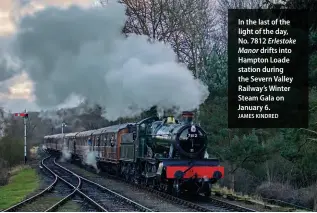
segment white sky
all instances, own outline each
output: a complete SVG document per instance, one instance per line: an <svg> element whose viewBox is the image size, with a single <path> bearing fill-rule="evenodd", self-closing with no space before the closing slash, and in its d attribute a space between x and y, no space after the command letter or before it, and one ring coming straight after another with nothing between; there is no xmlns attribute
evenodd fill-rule
<svg viewBox="0 0 317 213"><path fill-rule="evenodd" d="M46 7L52 6L65 7L72 5L78 5L84 7L89 7L93 5L95 1L93 0L0 0L0 51L4 46L7 39L14 35L15 31L15 20L22 16L26 14L31 14ZM32 82L28 78L25 73L15 77L4 82L0 82L0 107L3 107L8 110L13 111L21 111L26 108L30 108L30 110L37 110L37 108L33 101L34 101L34 97L32 95Z"/></svg>

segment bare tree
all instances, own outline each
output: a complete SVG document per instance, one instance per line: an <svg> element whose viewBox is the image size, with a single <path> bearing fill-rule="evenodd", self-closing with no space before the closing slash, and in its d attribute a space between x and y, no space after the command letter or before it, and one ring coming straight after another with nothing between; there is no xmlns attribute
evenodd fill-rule
<svg viewBox="0 0 317 213"><path fill-rule="evenodd" d="M266 5L266 0L217 0L217 4L218 20L221 25L221 30L219 34L221 38L222 44L223 42L226 46L227 45L228 35L228 28L227 30L228 22L228 9L257 9L261 8L264 9L268 7L267 3Z"/></svg>
<svg viewBox="0 0 317 213"><path fill-rule="evenodd" d="M184 0L180 1L172 0L121 0L127 7L127 12L128 19L124 31L126 33L133 33L147 35L150 41L157 40L171 44L176 54L179 61L187 64L191 69L196 77L199 77L199 73L203 70L204 58L209 51L213 43L213 39L215 31L215 19L212 4L209 0Z"/></svg>
<svg viewBox="0 0 317 213"><path fill-rule="evenodd" d="M0 138L4 136L5 121L5 113L3 109L1 107L0 110Z"/></svg>
<svg viewBox="0 0 317 213"><path fill-rule="evenodd" d="M181 11L186 9L191 8L190 12L187 16L183 17L182 13L179 14L179 18L183 20L181 23L181 30L178 36L174 36L173 39L174 42L177 46L176 51L181 52L178 55L183 62L187 63L194 72L195 77L199 78L203 72L206 72L205 61L209 55L217 41L214 39L217 32L217 26L215 21L216 19L213 7L211 6L211 2L208 0L198 0L194 1L188 0L184 0L184 5L180 5Z"/></svg>
<svg viewBox="0 0 317 213"><path fill-rule="evenodd" d="M80 126L84 128L82 129L89 130L96 129L104 127L108 124L107 122L102 116L103 110L101 106L95 105L95 106L91 108L86 110L85 113L80 114L78 117Z"/></svg>

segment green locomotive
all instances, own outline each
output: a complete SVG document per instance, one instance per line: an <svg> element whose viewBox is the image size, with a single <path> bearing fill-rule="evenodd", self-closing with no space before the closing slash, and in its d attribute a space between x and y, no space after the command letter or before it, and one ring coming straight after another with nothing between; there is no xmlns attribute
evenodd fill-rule
<svg viewBox="0 0 317 213"><path fill-rule="evenodd" d="M98 168L109 172L113 172L117 175L125 178L126 180L148 185L165 190L178 196L183 192L204 193L208 196L210 193L210 185L223 177L224 171L224 167L219 165L219 160L206 158L207 135L202 128L193 123L193 112L184 112L182 121L178 121L172 116L166 116L161 120L156 116L147 118L136 123L129 123L106 127L100 129L62 135L45 136L44 142L49 149L61 152L64 146L72 153L73 159L84 159L88 152L94 152L96 157Z"/></svg>

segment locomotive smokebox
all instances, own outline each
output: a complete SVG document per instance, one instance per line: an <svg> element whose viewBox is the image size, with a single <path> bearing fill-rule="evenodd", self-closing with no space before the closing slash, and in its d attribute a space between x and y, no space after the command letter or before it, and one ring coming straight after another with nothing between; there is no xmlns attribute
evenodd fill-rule
<svg viewBox="0 0 317 213"><path fill-rule="evenodd" d="M184 111L182 114L183 122L186 124L191 124L193 122L194 114L193 112L188 111Z"/></svg>

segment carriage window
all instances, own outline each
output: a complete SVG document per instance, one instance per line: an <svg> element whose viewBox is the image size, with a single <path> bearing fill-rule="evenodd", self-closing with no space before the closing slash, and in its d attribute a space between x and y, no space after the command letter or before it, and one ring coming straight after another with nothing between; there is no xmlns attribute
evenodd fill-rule
<svg viewBox="0 0 317 213"><path fill-rule="evenodd" d="M97 146L100 146L100 141L101 141L99 136L98 138L97 136Z"/></svg>
<svg viewBox="0 0 317 213"><path fill-rule="evenodd" d="M103 138L103 136L101 134L99 137L99 146L102 146Z"/></svg>
<svg viewBox="0 0 317 213"><path fill-rule="evenodd" d="M104 134L104 146L107 146L107 134Z"/></svg>
<svg viewBox="0 0 317 213"><path fill-rule="evenodd" d="M112 134L110 140L110 144L112 148L115 144L115 134Z"/></svg>

